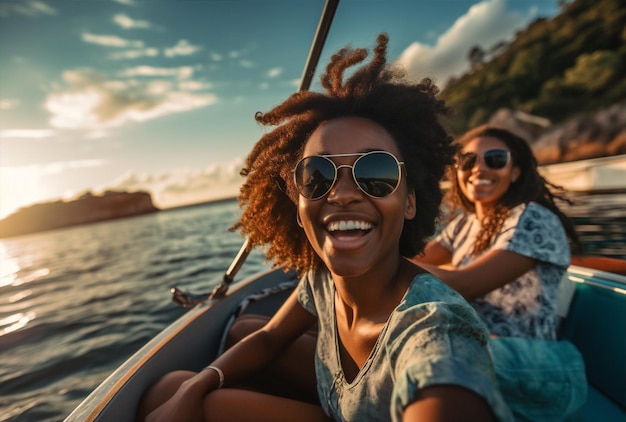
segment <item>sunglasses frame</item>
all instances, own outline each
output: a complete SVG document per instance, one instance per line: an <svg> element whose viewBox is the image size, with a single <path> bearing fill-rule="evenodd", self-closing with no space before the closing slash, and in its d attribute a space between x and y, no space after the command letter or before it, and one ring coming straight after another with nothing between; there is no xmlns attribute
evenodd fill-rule
<svg viewBox="0 0 626 422"><path fill-rule="evenodd" d="M312 155L301 158L292 171L293 173L295 186L300 195L309 200L313 201L321 199L328 195L335 185L338 179L339 171L342 168L350 168L352 177L353 180L358 189L369 197L376 199L384 198L391 195L397 190L401 183L402 179L402 166L406 165L403 161L399 161L397 157L390 152L382 150L375 150L362 153L328 154ZM372 154L382 154L390 156L396 163L398 171L398 178L397 183L391 192L383 196L375 196L369 193L362 188L358 181L354 170L358 162L364 157ZM319 157L324 159L331 163L334 169L334 177L327 191L318 197L310 198L302 193L297 180L297 170L303 161L313 157ZM352 165L344 164L338 166L331 158L340 157L353 157L358 156Z"/></svg>
<svg viewBox="0 0 626 422"><path fill-rule="evenodd" d="M457 170L464 171L469 171L477 164L479 157L487 167L492 170L500 170L506 167L511 161L511 151L501 148L494 148L488 150L484 152L480 155L474 152L468 152L460 154L457 158L455 166ZM488 163L485 157L492 152L504 152L506 155L506 161L502 167L494 167ZM461 157L473 155L471 165L466 164L462 165L459 161Z"/></svg>

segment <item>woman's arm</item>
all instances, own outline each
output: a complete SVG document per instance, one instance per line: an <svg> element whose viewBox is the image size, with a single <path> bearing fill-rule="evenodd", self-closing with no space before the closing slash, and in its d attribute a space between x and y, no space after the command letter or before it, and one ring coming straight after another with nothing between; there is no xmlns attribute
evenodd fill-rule
<svg viewBox="0 0 626 422"><path fill-rule="evenodd" d="M417 260L417 264L433 274L457 291L468 301L482 296L516 279L533 268L538 263L533 259L510 251L500 250L494 250L487 253L466 266L458 269L446 269Z"/></svg>
<svg viewBox="0 0 626 422"><path fill-rule="evenodd" d="M462 387L449 385L438 385L436 386L428 387L421 390L416 400L407 406L403 413L403 422L435 422L482 421L486 422L494 421L494 416L489 406L485 400L473 392Z"/></svg>
<svg viewBox="0 0 626 422"><path fill-rule="evenodd" d="M229 385L262 368L284 350L297 338L302 334L313 327L317 320L316 317L303 308L297 300L297 291L294 291L267 324L260 329L254 332L236 344L215 360L212 365L219 367L224 372L225 384Z"/></svg>
<svg viewBox="0 0 626 422"><path fill-rule="evenodd" d="M417 255L411 259L419 265L422 264L439 265L443 265L451 263L452 255L450 251L437 241L430 241L426 246L424 250L423 254Z"/></svg>
<svg viewBox="0 0 626 422"><path fill-rule="evenodd" d="M297 292L294 291L270 321L262 328L254 332L229 349L210 364L222 370L224 381L224 387L235 384L247 376L261 369L271 361L293 341L300 335L312 327L316 321L316 317L304 309L297 300ZM145 413L151 412L145 420L152 421L183 420L199 420L198 416L203 414L202 409L202 401L209 392L218 388L220 381L219 371L207 368L185 380L169 399L162 401L164 384L157 383L144 397L142 406Z"/></svg>

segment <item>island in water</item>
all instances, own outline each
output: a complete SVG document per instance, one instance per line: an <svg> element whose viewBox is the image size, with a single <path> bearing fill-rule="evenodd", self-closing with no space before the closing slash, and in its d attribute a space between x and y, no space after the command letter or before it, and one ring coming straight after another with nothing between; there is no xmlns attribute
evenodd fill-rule
<svg viewBox="0 0 626 422"><path fill-rule="evenodd" d="M89 191L77 199L69 201L60 201L41 203L22 208L0 221L0 238L29 234L49 230L139 215L152 213L160 210L154 206L150 193L144 191L132 192L108 191L101 195L94 195Z"/></svg>

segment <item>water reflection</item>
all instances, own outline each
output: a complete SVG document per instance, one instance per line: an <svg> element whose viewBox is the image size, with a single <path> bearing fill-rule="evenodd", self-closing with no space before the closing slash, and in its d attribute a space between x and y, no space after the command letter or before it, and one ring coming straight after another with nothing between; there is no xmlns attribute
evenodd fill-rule
<svg viewBox="0 0 626 422"><path fill-rule="evenodd" d="M0 320L0 336L16 331L24 327L37 316L34 312L30 311L26 313L20 313L14 314Z"/></svg>

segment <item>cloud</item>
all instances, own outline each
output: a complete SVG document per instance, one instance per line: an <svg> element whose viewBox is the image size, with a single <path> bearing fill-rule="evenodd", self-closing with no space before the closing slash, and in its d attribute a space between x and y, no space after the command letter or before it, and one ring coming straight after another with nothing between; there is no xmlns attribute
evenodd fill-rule
<svg viewBox="0 0 626 422"><path fill-rule="evenodd" d="M186 66L169 68L146 66L139 66L127 69L119 74L124 77L146 76L149 77L164 77L171 76L176 77L179 79L187 79L193 76L194 68L190 66Z"/></svg>
<svg viewBox="0 0 626 422"><path fill-rule="evenodd" d="M164 54L166 57L185 56L194 54L202 49L202 47L197 45L191 45L188 41L183 39L178 41L178 42L175 46L168 48L164 49Z"/></svg>
<svg viewBox="0 0 626 422"><path fill-rule="evenodd" d="M271 68L266 74L267 77L270 78L274 78L280 75L283 71L283 69L281 68Z"/></svg>
<svg viewBox="0 0 626 422"><path fill-rule="evenodd" d="M57 10L46 3L42 1L34 0L21 0L17 1L5 2L0 5L0 17L7 17L13 15L19 15L31 17L44 15L53 16L58 14Z"/></svg>
<svg viewBox="0 0 626 422"><path fill-rule="evenodd" d="M213 88L213 84L206 82L190 80L179 81L178 86L181 90L188 91L196 91L205 90Z"/></svg>
<svg viewBox="0 0 626 422"><path fill-rule="evenodd" d="M155 174L139 174L135 171L131 171L125 174L109 186L101 188L100 190L125 190L130 191L145 190L151 192L155 204L159 207L164 208L236 196L243 180L239 173L243 165L243 159L237 158L229 163L213 165L205 168L192 170L186 169L181 169Z"/></svg>
<svg viewBox="0 0 626 422"><path fill-rule="evenodd" d="M116 14L113 18L113 22L125 29L146 29L151 27L150 22L142 20L135 20L124 14Z"/></svg>
<svg viewBox="0 0 626 422"><path fill-rule="evenodd" d="M147 48L143 49L133 50L128 50L124 51L111 53L109 57L114 60L127 59L135 59L145 57L155 57L159 55L158 49L154 48Z"/></svg>
<svg viewBox="0 0 626 422"><path fill-rule="evenodd" d="M7 129L5 130L0 130L0 138L7 139L40 139L52 137L54 135L54 131L49 129Z"/></svg>
<svg viewBox="0 0 626 422"><path fill-rule="evenodd" d="M199 94L172 89L172 82L165 80L109 80L89 68L71 71L66 71L63 76L66 83L66 87L50 94L45 101L45 108L50 114L50 125L55 128L80 129L96 130L118 126L130 122L140 122L175 113L183 112L215 104L219 99L212 93Z"/></svg>
<svg viewBox="0 0 626 422"><path fill-rule="evenodd" d="M47 174L51 174L60 173L68 170L77 169L87 168L92 167L99 167L105 165L106 161L101 159L88 159L84 160L78 160L59 162L48 163L44 165L40 165L40 173Z"/></svg>
<svg viewBox="0 0 626 422"><path fill-rule="evenodd" d="M136 4L134 0L113 0L116 2L124 5L131 6L135 6Z"/></svg>
<svg viewBox="0 0 626 422"><path fill-rule="evenodd" d="M17 99L9 98L2 98L4 99L0 99L0 110L8 110L16 108L20 103L21 102Z"/></svg>
<svg viewBox="0 0 626 422"><path fill-rule="evenodd" d="M413 77L432 76L442 85L452 76L458 76L469 70L468 53L473 46L480 46L484 49L488 49L498 42L511 40L516 31L524 28L533 16L532 10L527 17L506 9L506 0L486 0L472 6L467 13L459 18L450 29L439 37L434 46L427 45L415 42L405 49L396 63L406 68L409 75Z"/></svg>
<svg viewBox="0 0 626 422"><path fill-rule="evenodd" d="M87 33L82 33L81 37L84 42L105 46L109 47L124 48L140 48L144 46L143 42L139 40L127 40L123 38L117 36L111 35L99 35Z"/></svg>
<svg viewBox="0 0 626 422"><path fill-rule="evenodd" d="M45 175L58 174L68 170L102 166L106 164L106 160L98 159L86 159L82 160L77 160L63 161L44 163L33 164L17 166L3 166L4 171L16 173L25 172L40 176Z"/></svg>

